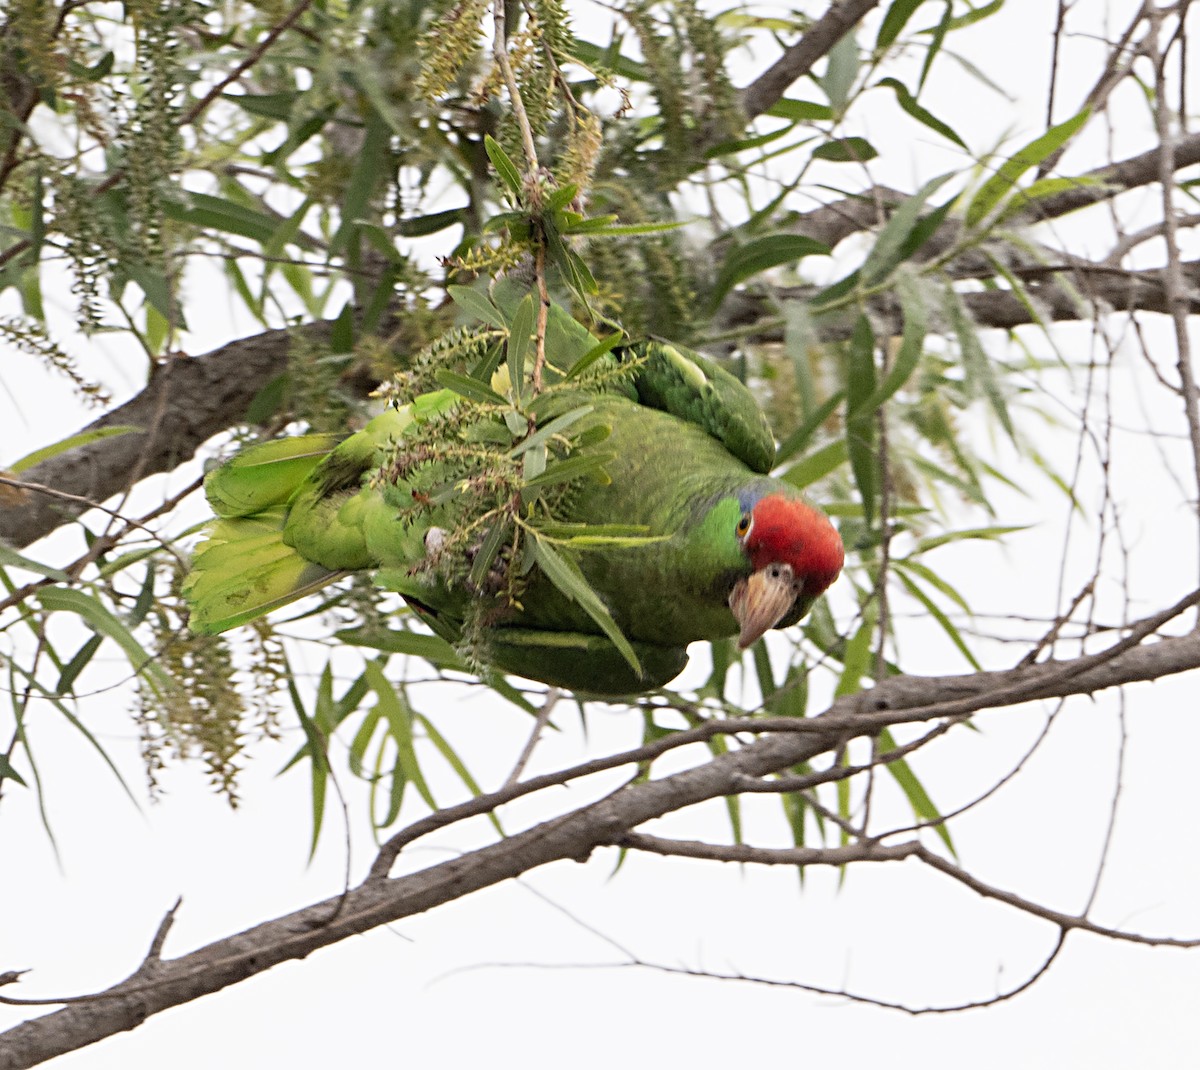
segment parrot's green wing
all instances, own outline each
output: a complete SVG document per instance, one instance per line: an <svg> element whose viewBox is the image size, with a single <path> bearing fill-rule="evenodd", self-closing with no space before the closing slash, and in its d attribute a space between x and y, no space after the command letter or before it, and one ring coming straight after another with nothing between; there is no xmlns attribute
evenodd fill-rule
<svg viewBox="0 0 1200 1070"><path fill-rule="evenodd" d="M775 443L772 431L754 396L741 381L701 354L675 345L652 341L632 347L630 352L645 359L634 380L641 404L664 411L701 427L753 471L766 474L774 465Z"/></svg>
<svg viewBox="0 0 1200 1070"><path fill-rule="evenodd" d="M625 348L613 359L620 360L622 353L639 359L632 381L639 402L699 426L754 472L767 474L774 465L776 449L773 432L755 397L744 383L704 355L671 342L646 341ZM547 319L546 349L558 369L568 371L598 343L598 339L559 305L551 305ZM506 279L493 287L492 296L510 318L528 290Z"/></svg>

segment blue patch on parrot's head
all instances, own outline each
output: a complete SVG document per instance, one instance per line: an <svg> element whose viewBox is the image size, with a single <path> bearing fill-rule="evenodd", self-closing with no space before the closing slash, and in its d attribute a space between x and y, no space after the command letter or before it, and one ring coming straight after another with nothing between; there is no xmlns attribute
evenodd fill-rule
<svg viewBox="0 0 1200 1070"><path fill-rule="evenodd" d="M752 482L740 488L736 495L743 513L750 513L763 498L772 493L779 493L779 484L772 480L764 479L760 482Z"/></svg>

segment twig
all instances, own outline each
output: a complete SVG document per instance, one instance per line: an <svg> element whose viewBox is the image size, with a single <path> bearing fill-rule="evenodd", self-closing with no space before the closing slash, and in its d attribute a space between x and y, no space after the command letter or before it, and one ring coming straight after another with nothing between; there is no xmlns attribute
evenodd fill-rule
<svg viewBox="0 0 1200 1070"><path fill-rule="evenodd" d="M1192 366L1188 317L1189 302L1185 291L1174 201L1174 172L1176 165L1176 138L1168 111L1165 72L1169 45L1154 57L1155 84L1154 119L1159 143L1158 172L1163 210L1163 234L1167 251L1167 262L1163 272L1163 284L1176 337L1178 370L1185 416L1191 441L1197 511L1200 522L1200 396ZM1150 12L1152 30L1149 37L1156 45L1162 30L1163 11L1155 7ZM1200 577L1200 561L1196 573Z"/></svg>
<svg viewBox="0 0 1200 1070"><path fill-rule="evenodd" d="M551 687L547 693L544 702L537 712L534 726L511 772L502 786L502 790L510 788L518 783L521 775L524 771L560 697L559 689Z"/></svg>

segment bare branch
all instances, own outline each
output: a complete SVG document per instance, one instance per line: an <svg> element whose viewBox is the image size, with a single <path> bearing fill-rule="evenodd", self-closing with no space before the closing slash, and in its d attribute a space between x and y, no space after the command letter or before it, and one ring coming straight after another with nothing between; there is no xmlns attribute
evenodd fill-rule
<svg viewBox="0 0 1200 1070"><path fill-rule="evenodd" d="M178 357L160 366L143 392L89 424L84 431L128 425L143 430L111 436L57 455L22 473L25 483L52 487L55 495L29 493L21 504L0 510L0 540L19 547L28 545L100 502L128 489L132 471L144 476L170 470L189 458L205 441L244 418L247 408L262 388L286 370L292 331L274 330L235 341L201 357ZM318 344L329 337L331 324L320 322L296 329L306 340Z"/></svg>
<svg viewBox="0 0 1200 1070"><path fill-rule="evenodd" d="M741 92L741 106L748 118L753 118L765 112L778 101L795 81L810 71L817 61L827 54L854 25L879 4L882 0L842 0L831 4L825 14L810 26L798 42L787 49L779 59Z"/></svg>

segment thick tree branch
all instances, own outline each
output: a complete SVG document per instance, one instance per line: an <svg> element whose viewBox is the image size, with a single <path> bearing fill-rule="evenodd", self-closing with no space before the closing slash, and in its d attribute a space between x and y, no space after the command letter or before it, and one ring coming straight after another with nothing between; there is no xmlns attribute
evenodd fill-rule
<svg viewBox="0 0 1200 1070"><path fill-rule="evenodd" d="M1162 677L1200 667L1200 634L1138 643L1144 632L1179 610L1175 607L1148 620L1105 653L962 677L891 677L869 692L839 699L820 717L798 722L805 730L774 734L679 773L656 780L628 784L596 802L471 853L402 878L371 877L348 892L210 944L178 958L149 960L127 981L0 1034L0 1070L19 1070L136 1026L151 1015L215 991L379 925L412 916L558 860L585 860L596 847L617 843L644 823L700 802L736 792L746 777L761 777L827 753L849 735L877 733L885 725L1043 698L1092 693L1103 688Z"/></svg>
<svg viewBox="0 0 1200 1070"><path fill-rule="evenodd" d="M21 474L24 482L43 485L84 500L71 502L51 495L25 491L19 504L0 509L0 540L17 547L28 545L87 510L87 501L101 502L124 491L144 476L170 470L191 457L205 441L244 418L247 408L261 389L287 370L292 330L272 330L230 343L202 357L178 357L158 367L149 385L135 397L89 424L83 431L128 425L142 430L114 436L57 455ZM297 329L309 344L319 345L330 337L330 323L316 322Z"/></svg>
<svg viewBox="0 0 1200 1070"><path fill-rule="evenodd" d="M1011 269L1013 275L1023 279L1029 305L1011 290L993 290L964 293L960 295L976 323L983 328L1004 330L1040 322L1074 322L1104 312L1171 312L1160 269L1131 271L1071 259L1070 263ZM732 292L721 305L723 329L762 343L782 341L784 326L777 313L780 301L808 301L818 293L821 287L780 287L767 292L748 290ZM1185 298L1190 314L1200 314L1200 261L1183 263L1182 272L1191 285ZM835 320L818 324L821 340L828 341L849 337L850 323ZM890 295L880 295L874 302L878 314L895 320L899 332L899 311Z"/></svg>
<svg viewBox="0 0 1200 1070"><path fill-rule="evenodd" d="M798 42L787 49L779 59L741 92L740 103L747 117L751 119L765 112L778 101L795 81L809 72L818 60L825 56L854 25L879 4L882 0L841 0L832 4L823 16L811 25Z"/></svg>

